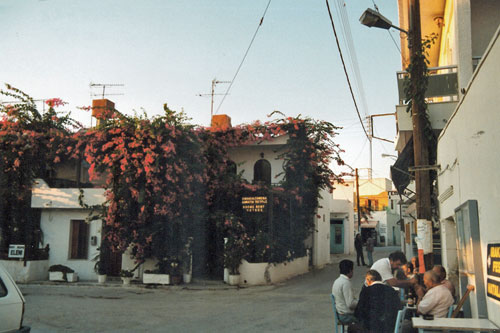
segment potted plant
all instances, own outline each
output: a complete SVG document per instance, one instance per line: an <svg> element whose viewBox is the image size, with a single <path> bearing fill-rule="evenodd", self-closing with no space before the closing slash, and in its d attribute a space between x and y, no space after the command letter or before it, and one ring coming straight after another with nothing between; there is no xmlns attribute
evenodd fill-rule
<svg viewBox="0 0 500 333"><path fill-rule="evenodd" d="M159 259L156 265L158 268L154 270L148 270L144 271L143 276L143 284L162 284L166 285L170 284L170 261L168 257L164 257Z"/></svg>
<svg viewBox="0 0 500 333"><path fill-rule="evenodd" d="M192 254L191 245L193 238L194 237L189 237L187 242L185 245L183 250L181 254L182 269L183 275L183 282L187 284L191 282L192 276Z"/></svg>
<svg viewBox="0 0 500 333"><path fill-rule="evenodd" d="M103 261L100 259L101 257L100 253L97 253L91 261L95 261L94 270L94 271L97 275L99 284L103 284L106 282L107 276L106 268Z"/></svg>
<svg viewBox="0 0 500 333"><path fill-rule="evenodd" d="M125 285L130 285L130 283L132 279L134 274L133 271L127 270L123 270L123 268L120 272L120 276L122 280L124 286Z"/></svg>
<svg viewBox="0 0 500 333"><path fill-rule="evenodd" d="M249 239L244 227L241 223L234 218L229 217L225 220L224 225L226 229L227 236L227 240L224 245L224 267L228 269L229 271L228 281L229 285L238 285L240 280L239 269L242 260L247 253L247 248L245 244Z"/></svg>
<svg viewBox="0 0 500 333"><path fill-rule="evenodd" d="M66 266L62 265L53 265L49 267L49 279L50 281L71 282L76 282L78 278L76 272L72 269Z"/></svg>

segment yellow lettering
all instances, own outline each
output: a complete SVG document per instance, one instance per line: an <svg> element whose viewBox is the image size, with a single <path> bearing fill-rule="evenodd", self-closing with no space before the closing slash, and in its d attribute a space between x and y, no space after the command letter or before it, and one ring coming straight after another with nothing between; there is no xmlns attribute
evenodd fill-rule
<svg viewBox="0 0 500 333"><path fill-rule="evenodd" d="M492 271L496 273L500 273L500 261L493 261L492 266Z"/></svg>
<svg viewBox="0 0 500 333"><path fill-rule="evenodd" d="M488 288L488 293L496 297L500 298L500 293L499 286L491 283L488 283L487 290Z"/></svg>
<svg viewBox="0 0 500 333"><path fill-rule="evenodd" d="M491 252L490 254L491 258L500 258L500 247L493 247L491 248Z"/></svg>

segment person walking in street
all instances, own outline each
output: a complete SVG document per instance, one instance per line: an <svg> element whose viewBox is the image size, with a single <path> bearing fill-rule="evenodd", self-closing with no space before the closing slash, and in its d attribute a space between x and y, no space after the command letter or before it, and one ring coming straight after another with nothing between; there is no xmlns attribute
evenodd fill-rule
<svg viewBox="0 0 500 333"><path fill-rule="evenodd" d="M332 288L332 293L335 298L336 309L338 313L339 319L343 324L349 324L355 321L354 312L358 301L354 294L352 286L351 279L353 277L354 265L353 261L349 260L343 260L339 263L340 275L334 282Z"/></svg>
<svg viewBox="0 0 500 333"><path fill-rule="evenodd" d="M360 266L360 259L361 257L361 262L363 266L366 266L364 259L363 250L363 244L360 233L358 233L355 238L355 242L354 243L357 256L357 266Z"/></svg>
<svg viewBox="0 0 500 333"><path fill-rule="evenodd" d="M374 262L373 261L374 241L374 240L372 237L372 235L370 235L367 240L366 243L366 248L368 261L368 265L371 267L372 266Z"/></svg>

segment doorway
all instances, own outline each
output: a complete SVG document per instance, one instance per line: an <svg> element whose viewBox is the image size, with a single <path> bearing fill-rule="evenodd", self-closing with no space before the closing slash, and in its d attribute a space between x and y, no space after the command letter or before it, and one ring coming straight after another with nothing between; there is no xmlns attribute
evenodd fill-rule
<svg viewBox="0 0 500 333"><path fill-rule="evenodd" d="M344 253L344 219L331 219L330 222L330 253L335 254L340 253Z"/></svg>

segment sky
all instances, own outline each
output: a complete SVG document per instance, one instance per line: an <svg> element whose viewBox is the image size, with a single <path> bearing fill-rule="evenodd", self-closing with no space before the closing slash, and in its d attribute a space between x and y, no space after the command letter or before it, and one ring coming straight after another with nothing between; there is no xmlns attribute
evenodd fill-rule
<svg viewBox="0 0 500 333"><path fill-rule="evenodd" d="M209 126L210 120L210 97L203 94L210 94L212 80L228 81L232 80L256 30L269 0L71 0L1 0L0 5L0 28L2 32L2 51L0 55L0 83L8 83L37 99L60 98L69 103L58 111L71 111L74 118L89 126L91 114L75 107L91 105L92 94L102 93L102 88L91 88L90 84L120 84L124 86L106 88L107 98L113 101L120 112L128 114L146 112L149 117L163 113L164 102L173 110L183 110L195 125ZM234 125L260 120L266 122L271 111L278 110L288 116L301 115L343 126L335 140L346 151L342 156L346 163L360 170L361 176L366 176L369 165L369 144L361 126L350 94L324 0L272 0L264 20L228 95L220 106L218 114L229 114ZM401 70L400 53L386 30L365 27L357 21L365 9L377 5L381 13L397 25L397 2L384 0L329 0L330 5L351 80L356 78L350 59L343 27L348 21L359 68L359 81L353 83L355 96L362 116L394 112L397 99L396 71ZM390 177L389 167L394 159L382 158L381 154L395 154L394 144L373 139L373 177ZM376 117L374 135L394 140L396 133L395 117ZM221 83L216 86L216 94L225 94L229 84ZM216 95L214 105L217 110L223 95ZM395 41L399 44L399 34L392 30ZM9 101L1 96L0 101Z"/></svg>

